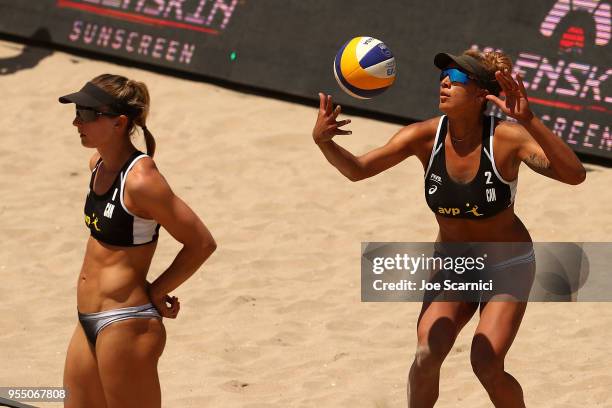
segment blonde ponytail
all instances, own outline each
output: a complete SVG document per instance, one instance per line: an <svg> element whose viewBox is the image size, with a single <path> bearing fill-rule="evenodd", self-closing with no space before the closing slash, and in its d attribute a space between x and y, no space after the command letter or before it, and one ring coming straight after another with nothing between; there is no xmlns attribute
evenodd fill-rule
<svg viewBox="0 0 612 408"><path fill-rule="evenodd" d="M153 157L156 147L156 142L152 134L145 125L142 128L144 135L147 152L149 156Z"/></svg>

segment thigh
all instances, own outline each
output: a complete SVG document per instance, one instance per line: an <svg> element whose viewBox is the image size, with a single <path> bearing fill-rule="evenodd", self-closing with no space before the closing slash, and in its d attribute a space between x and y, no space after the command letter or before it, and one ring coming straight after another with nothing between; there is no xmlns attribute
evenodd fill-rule
<svg viewBox="0 0 612 408"><path fill-rule="evenodd" d="M454 342L456 337L460 331L470 319L478 308L478 303L454 302L424 302L417 324L417 334L419 347L427 346L431 352L438 354L446 355L450 350Z"/></svg>
<svg viewBox="0 0 612 408"><path fill-rule="evenodd" d="M63 383L68 392L64 407L67 408L106 408L106 404L101 382L98 372L98 368L94 348L88 341L81 325L77 323L77 326L69 344L65 363Z"/></svg>
<svg viewBox="0 0 612 408"><path fill-rule="evenodd" d="M158 360L164 349L166 337L165 329L161 320L152 318L133 318L110 324L99 333L96 345L96 352L100 375L107 403L114 408L141 406L151 408L161 407L161 394L157 368Z"/></svg>
<svg viewBox="0 0 612 408"><path fill-rule="evenodd" d="M478 353L480 358L490 358L503 359L510 348L515 338L521 323L527 306L527 302L502 302L492 301L482 305L480 320L475 332L472 348L472 353Z"/></svg>
<svg viewBox="0 0 612 408"><path fill-rule="evenodd" d="M481 292L481 300L484 304L499 302L525 302L529 299L535 277L536 267L535 260L528 263L520 263L513 265L509 265L500 269L483 271L482 275L482 279L486 282L490 280L493 282L493 290Z"/></svg>

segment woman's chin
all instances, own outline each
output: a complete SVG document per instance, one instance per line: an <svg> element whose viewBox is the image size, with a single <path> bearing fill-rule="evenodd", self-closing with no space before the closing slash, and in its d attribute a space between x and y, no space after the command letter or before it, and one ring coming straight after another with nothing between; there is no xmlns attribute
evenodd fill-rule
<svg viewBox="0 0 612 408"><path fill-rule="evenodd" d="M87 139L87 137L81 137L80 141L82 146L88 148L93 148L96 147L92 145Z"/></svg>
<svg viewBox="0 0 612 408"><path fill-rule="evenodd" d="M451 107L448 102L442 102L442 100L439 104L439 110L448 115L449 112L452 111Z"/></svg>

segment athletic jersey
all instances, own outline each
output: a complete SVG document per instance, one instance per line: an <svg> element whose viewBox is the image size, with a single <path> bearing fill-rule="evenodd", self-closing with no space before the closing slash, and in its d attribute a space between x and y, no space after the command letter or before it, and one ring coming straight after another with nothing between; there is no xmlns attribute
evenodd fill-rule
<svg viewBox="0 0 612 408"><path fill-rule="evenodd" d="M447 132L448 118L444 115L440 119L428 167L425 173L425 196L428 205L434 213L445 217L474 219L490 217L500 212L514 203L517 181L508 182L503 179L497 170L493 154L494 130L494 118L490 116L484 119L482 142L479 168L473 180L464 184L453 181L448 174L446 167L445 150L445 141Z"/></svg>
<svg viewBox="0 0 612 408"><path fill-rule="evenodd" d="M126 207L124 201L124 191L127 174L138 160L149 156L137 150L123 166L108 191L101 195L95 194L93 186L95 177L102 160L99 159L92 173L87 197L85 203L85 222L95 240L108 244L119 246L135 246L149 243L158 239L159 224L155 220L141 218L131 213Z"/></svg>

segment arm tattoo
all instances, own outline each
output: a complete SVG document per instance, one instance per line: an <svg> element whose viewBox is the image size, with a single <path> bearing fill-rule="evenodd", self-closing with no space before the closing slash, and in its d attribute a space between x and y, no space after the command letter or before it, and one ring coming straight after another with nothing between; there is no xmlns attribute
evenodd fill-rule
<svg viewBox="0 0 612 408"><path fill-rule="evenodd" d="M536 168L545 169L546 169L550 168L550 164L549 160L545 157L541 156L536 153L533 153L525 160L526 164L527 164Z"/></svg>

